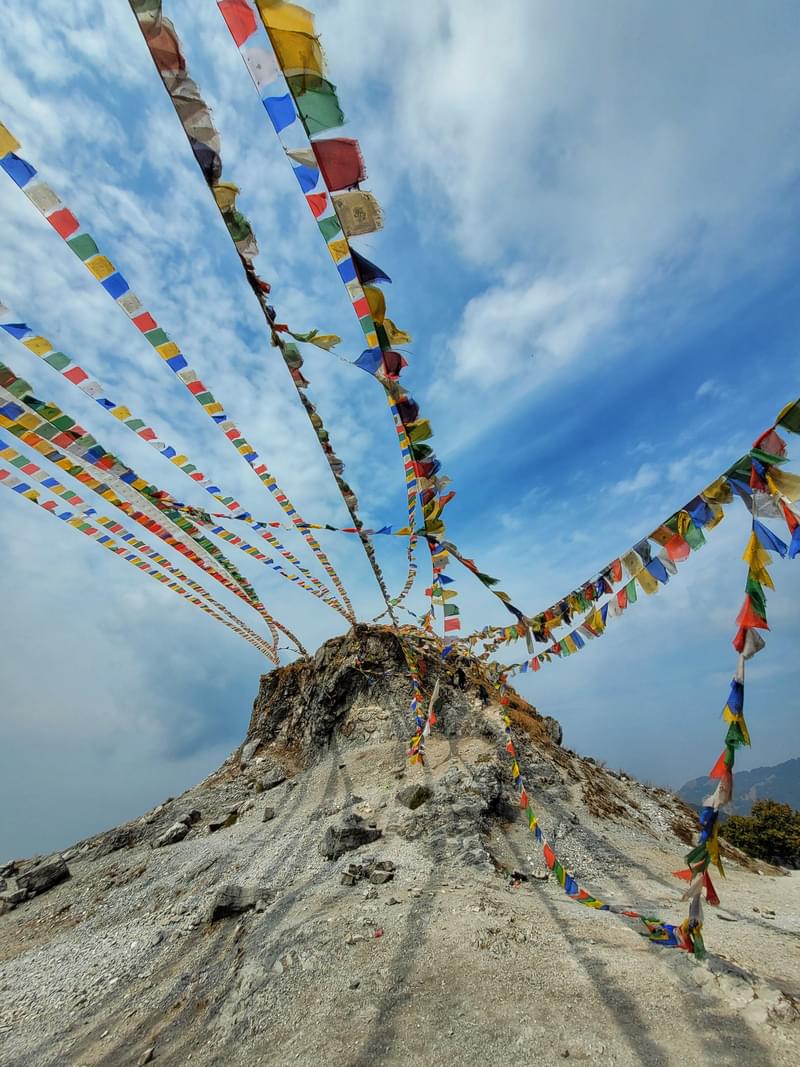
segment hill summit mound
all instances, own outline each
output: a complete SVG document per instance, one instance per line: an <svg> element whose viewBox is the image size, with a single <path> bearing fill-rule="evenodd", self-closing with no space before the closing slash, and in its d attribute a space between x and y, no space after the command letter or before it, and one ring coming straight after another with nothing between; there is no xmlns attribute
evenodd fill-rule
<svg viewBox="0 0 800 1067"><path fill-rule="evenodd" d="M443 708L421 766L407 763L410 687L398 638L387 628L359 626L307 658L262 676L244 742L218 770L182 796L54 856L15 861L0 870L0 1060L3 1067L121 1067L149 1062L233 1067L324 1063L337 1067L461 1064L465 1062L555 1063L567 1058L622 1064L770 1064L797 1059L798 910L796 878L730 853L722 908L706 917L706 962L646 942L632 921L576 905L549 873L511 787L506 740L495 693L480 665L419 646L419 668L429 692L439 676ZM673 872L692 834L693 813L675 796L608 769L559 745L560 727L512 692L508 711L517 756L538 816L561 860L594 895L676 923L685 913Z"/></svg>

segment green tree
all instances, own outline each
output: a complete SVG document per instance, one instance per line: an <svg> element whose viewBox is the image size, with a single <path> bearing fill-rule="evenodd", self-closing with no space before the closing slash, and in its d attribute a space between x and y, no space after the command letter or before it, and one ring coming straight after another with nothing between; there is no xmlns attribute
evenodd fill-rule
<svg viewBox="0 0 800 1067"><path fill-rule="evenodd" d="M766 799L755 801L750 816L733 816L721 826L720 833L730 843L753 857L784 866L795 868L800 867L800 811L796 811L789 805Z"/></svg>

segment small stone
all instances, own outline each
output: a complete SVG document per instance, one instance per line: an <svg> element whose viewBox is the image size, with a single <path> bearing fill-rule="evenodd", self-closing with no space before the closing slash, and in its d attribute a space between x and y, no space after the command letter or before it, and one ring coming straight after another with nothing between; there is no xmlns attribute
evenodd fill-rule
<svg viewBox="0 0 800 1067"><path fill-rule="evenodd" d="M388 906L396 905L400 903L400 901L392 896L388 898L385 902Z"/></svg>
<svg viewBox="0 0 800 1067"><path fill-rule="evenodd" d="M357 878L348 872L345 872L341 874L340 884L346 886L353 886L357 883Z"/></svg>
<svg viewBox="0 0 800 1067"><path fill-rule="evenodd" d="M349 988L354 990L359 988L360 986L360 981L358 980L352 980L349 984Z"/></svg>
<svg viewBox="0 0 800 1067"><path fill-rule="evenodd" d="M378 894L376 889L373 885L365 890L363 895L365 899L369 900L373 899L377 899Z"/></svg>
<svg viewBox="0 0 800 1067"><path fill-rule="evenodd" d="M396 793L396 800L403 805L411 810L415 810L430 799L434 795L431 788L422 784L416 784L407 786Z"/></svg>
<svg viewBox="0 0 800 1067"><path fill-rule="evenodd" d="M208 833L214 833L221 829L231 827L237 822L239 813L238 808L233 808L224 818L210 821L208 824Z"/></svg>
<svg viewBox="0 0 800 1067"><path fill-rule="evenodd" d="M396 870L396 866L391 860L381 860L374 864L374 869L380 871L393 872Z"/></svg>
<svg viewBox="0 0 800 1067"><path fill-rule="evenodd" d="M176 822L170 828L157 838L154 844L155 849L171 845L179 842L185 838L189 831L189 826L183 822Z"/></svg>
<svg viewBox="0 0 800 1067"><path fill-rule="evenodd" d="M200 821L202 817L202 815L200 811L196 809L192 809L181 817L178 821L190 826Z"/></svg>
<svg viewBox="0 0 800 1067"><path fill-rule="evenodd" d="M270 821L275 818L275 809L270 806L266 806L263 813L262 818L262 822L266 822Z"/></svg>
<svg viewBox="0 0 800 1067"><path fill-rule="evenodd" d="M144 1051L144 1052L137 1062L137 1067L142 1067L153 1060L155 1049L154 1047L150 1047Z"/></svg>

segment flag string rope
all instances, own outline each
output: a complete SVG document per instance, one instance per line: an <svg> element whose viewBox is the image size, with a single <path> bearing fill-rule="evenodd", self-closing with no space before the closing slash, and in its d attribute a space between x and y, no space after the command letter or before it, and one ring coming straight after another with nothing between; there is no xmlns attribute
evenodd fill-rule
<svg viewBox="0 0 800 1067"><path fill-rule="evenodd" d="M38 172L34 166L11 150L0 161L0 165L18 188L25 192L30 201L149 343L153 349L237 451L295 525L300 516L289 497L278 484L267 466L196 372L189 365L185 355L136 296L126 279L109 258L102 254L94 239L49 185L41 181L32 183ZM298 527L299 531L309 545L338 591L351 620L355 618L349 600L338 575L311 531Z"/></svg>
<svg viewBox="0 0 800 1067"><path fill-rule="evenodd" d="M216 620L234 631L264 654L271 657L262 641L257 642L233 623L218 613L191 590L186 590L176 581L171 581L167 575L138 556L125 545L120 545L103 529L98 529L85 519L68 511L58 512L58 501L50 499L43 502L39 500L40 491L19 478L7 469L0 466L0 485L28 500L49 514L82 533L107 550L113 553L173 591Z"/></svg>
<svg viewBox="0 0 800 1067"><path fill-rule="evenodd" d="M150 445L194 482L230 510L216 517L253 520L232 496L224 496L218 484L204 474L184 455L171 445L154 429L133 413L127 405L119 404L109 398L108 393L98 380L89 377L85 369L70 359L62 351L56 351L52 342L32 330L25 321L0 322L0 328L27 350L96 402L120 423ZM263 538L302 573L313 585L308 585L296 576L288 574L280 564L264 555L262 560L283 577L316 596L347 618L346 613L339 602L321 582L303 566L294 554L288 551L278 539L267 530L259 530ZM170 506L191 515L194 521L204 525L215 526L206 511L173 501L170 496ZM304 522L295 526L272 523L264 525L291 530L316 527ZM218 526L212 532L225 539Z"/></svg>
<svg viewBox="0 0 800 1067"><path fill-rule="evenodd" d="M358 515L358 503L355 493L343 477L344 465L332 448L329 435L315 406L306 394L309 384L302 372L303 362L299 349L284 342L280 335L274 309L265 301L269 286L256 275L252 261L259 250L250 223L234 205L239 188L228 182L222 182L221 139L197 85L189 76L181 45L172 23L162 15L160 1L143 5L134 0L129 1L151 57L211 192L229 235L237 250L246 277L263 313L272 343L280 352L304 410L314 430L343 501L359 533L359 538L384 600L391 613L388 591L372 544L367 536L360 532L363 524ZM335 344L339 340L331 335L326 341ZM352 622L356 618L348 601ZM306 528L304 536L311 536Z"/></svg>
<svg viewBox="0 0 800 1067"><path fill-rule="evenodd" d="M90 521L104 527L109 533L154 562L159 567L171 574L205 600L218 612L231 622L232 628L276 663L275 649L271 646L202 586L169 561L166 557L140 540L123 525L113 518L101 515L79 495L64 485L28 457L14 449L0 435L0 458L24 475L34 478L47 490L74 509L69 517L84 522ZM45 510L52 510L52 506L47 506Z"/></svg>

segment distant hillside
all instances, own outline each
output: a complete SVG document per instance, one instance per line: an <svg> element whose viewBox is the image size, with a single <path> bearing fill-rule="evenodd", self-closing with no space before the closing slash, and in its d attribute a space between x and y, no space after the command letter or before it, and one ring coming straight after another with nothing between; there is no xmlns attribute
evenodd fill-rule
<svg viewBox="0 0 800 1067"><path fill-rule="evenodd" d="M734 799L730 813L745 815L750 813L753 804L756 800L766 798L789 804L796 809L800 809L800 758L794 758L774 766L757 768L749 771L736 772L735 777ZM701 805L704 797L714 790L708 777L694 779L688 782L678 791L680 796L692 805Z"/></svg>

